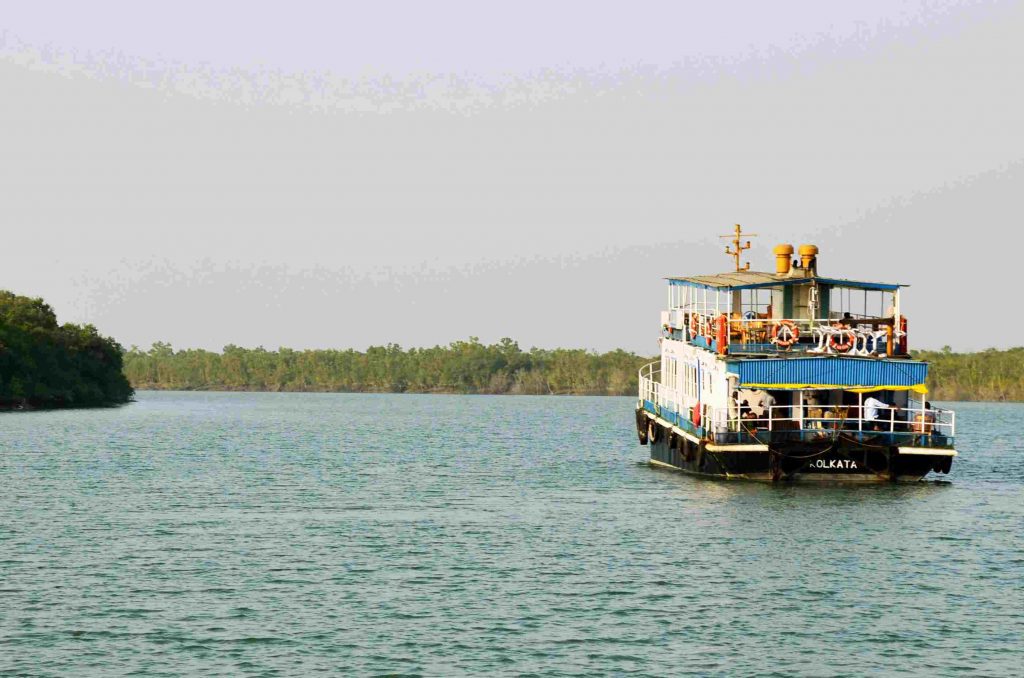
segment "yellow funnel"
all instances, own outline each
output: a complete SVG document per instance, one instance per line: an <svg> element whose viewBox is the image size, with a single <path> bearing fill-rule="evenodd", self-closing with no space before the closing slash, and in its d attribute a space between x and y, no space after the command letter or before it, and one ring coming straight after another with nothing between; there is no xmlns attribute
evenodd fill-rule
<svg viewBox="0 0 1024 678"><path fill-rule="evenodd" d="M813 268L816 264L816 256L819 251L818 246L808 244L799 246L799 253L801 260L801 266L805 269Z"/></svg>
<svg viewBox="0 0 1024 678"><path fill-rule="evenodd" d="M788 244L781 244L776 246L773 250L776 257L776 270L778 275L784 275L789 273L791 264L791 257L794 251L793 245Z"/></svg>

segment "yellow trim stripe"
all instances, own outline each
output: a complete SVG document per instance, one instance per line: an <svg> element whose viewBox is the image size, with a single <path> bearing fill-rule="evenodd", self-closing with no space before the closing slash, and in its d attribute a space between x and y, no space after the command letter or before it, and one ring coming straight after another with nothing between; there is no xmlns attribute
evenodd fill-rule
<svg viewBox="0 0 1024 678"><path fill-rule="evenodd" d="M909 386L882 385L876 386L848 386L828 384L774 384L754 383L752 384L742 384L740 388L778 389L793 390L844 390L857 393L865 393L881 391L912 391L922 394L927 394L928 390L925 384L920 384Z"/></svg>

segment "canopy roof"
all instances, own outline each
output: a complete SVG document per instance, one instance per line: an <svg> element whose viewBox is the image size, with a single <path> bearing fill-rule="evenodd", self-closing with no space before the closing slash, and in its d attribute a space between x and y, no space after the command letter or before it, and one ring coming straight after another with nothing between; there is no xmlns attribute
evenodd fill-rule
<svg viewBox="0 0 1024 678"><path fill-rule="evenodd" d="M812 282L825 285L872 290L895 290L906 285L899 284L866 282L815 276L794 276L752 271L740 271L720 274L684 277L668 277L669 284L720 290L736 290L806 284Z"/></svg>

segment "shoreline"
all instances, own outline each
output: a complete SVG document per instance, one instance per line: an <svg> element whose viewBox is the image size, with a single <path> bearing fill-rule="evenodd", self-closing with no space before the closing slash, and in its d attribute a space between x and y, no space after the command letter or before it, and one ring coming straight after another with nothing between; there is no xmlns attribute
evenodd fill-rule
<svg viewBox="0 0 1024 678"><path fill-rule="evenodd" d="M134 401L130 399L128 401L91 404L74 405L76 404L45 405L37 406L26 403L17 405L0 405L0 413L27 412L38 412L68 410L88 410L111 409L122 407L129 404Z"/></svg>
<svg viewBox="0 0 1024 678"><path fill-rule="evenodd" d="M293 389L289 388L261 388L211 387L206 388L166 387L147 385L138 385L133 387L135 391L198 393L206 392L217 393L321 393L356 394L463 395L537 396L551 396L555 397L578 396L636 397L635 389L625 393L617 393L586 391L542 392L533 393L527 392L495 391L482 390L474 391L451 389L418 390L414 389L397 390L379 389L367 389L355 390L320 388Z"/></svg>
<svg viewBox="0 0 1024 678"><path fill-rule="evenodd" d="M143 386L134 386L135 392L202 393L278 393L282 394L299 393L334 394L399 395L445 395L555 397L636 397L636 393L578 392L521 393L482 391L438 390L343 390L317 389L278 389L226 388L174 388ZM955 402L1001 404L1024 404L1024 400L1010 400L970 399L929 396L932 400L940 402ZM53 409L86 409L84 408L49 408Z"/></svg>

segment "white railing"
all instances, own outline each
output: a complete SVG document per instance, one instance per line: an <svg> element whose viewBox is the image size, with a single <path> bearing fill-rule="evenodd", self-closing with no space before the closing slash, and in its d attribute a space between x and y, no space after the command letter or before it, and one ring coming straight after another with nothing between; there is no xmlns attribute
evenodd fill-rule
<svg viewBox="0 0 1024 678"><path fill-rule="evenodd" d="M639 392L638 396L641 402L648 401L659 407L667 407L677 412L681 406L681 394L679 390L670 388L660 382L660 364L656 362L644 366L639 373Z"/></svg>
<svg viewBox="0 0 1024 678"><path fill-rule="evenodd" d="M642 367L639 372L639 392L638 397L641 402L648 401L659 406L660 368L659 363L653 362Z"/></svg>
<svg viewBox="0 0 1024 678"><path fill-rule="evenodd" d="M727 408L713 408L702 404L699 424L713 433L744 432L752 433L782 431L820 433L823 437L831 432L856 433L878 433L955 436L955 411L938 408L874 408L864 405L776 405L763 407L732 404ZM640 407L646 401L659 408L665 408L686 418L692 414L684 404L679 390L669 388L660 383L660 364L656 362L644 366L639 372L638 396Z"/></svg>
<svg viewBox="0 0 1024 678"><path fill-rule="evenodd" d="M775 405L770 407L750 408L742 406L730 407L726 419L728 430L807 431L875 432L933 434L955 437L955 411L938 408L874 408L858 405L824 406L802 405ZM719 414L718 421L723 420Z"/></svg>
<svg viewBox="0 0 1024 678"><path fill-rule="evenodd" d="M894 351L904 335L892 318L809 319L748 317L744 318L727 318L726 342L731 345L773 345L779 349L814 353L860 355L889 354L890 336ZM703 337L709 341L717 339L719 315L693 312L685 315L674 309L664 315L663 320L670 329L681 330L685 339L692 340L696 337ZM798 343L797 337L813 339L810 343Z"/></svg>

